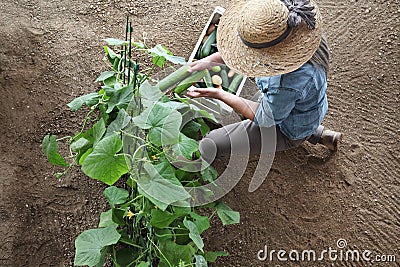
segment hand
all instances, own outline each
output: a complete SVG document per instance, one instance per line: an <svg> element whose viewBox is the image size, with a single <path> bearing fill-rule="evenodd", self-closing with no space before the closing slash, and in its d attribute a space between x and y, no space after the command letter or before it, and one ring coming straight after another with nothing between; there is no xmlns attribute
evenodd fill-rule
<svg viewBox="0 0 400 267"><path fill-rule="evenodd" d="M199 71L206 69L210 70L213 66L217 65L217 63L209 61L207 58L203 58L203 59L189 63L190 68L191 67L188 71L190 72L194 72Z"/></svg>
<svg viewBox="0 0 400 267"><path fill-rule="evenodd" d="M198 71L205 69L211 69L211 67L218 65L224 64L224 62L219 52L217 52L200 60L189 63L189 67L190 65L191 67L189 70L189 72L193 72Z"/></svg>
<svg viewBox="0 0 400 267"><path fill-rule="evenodd" d="M187 93L188 96L195 98L202 97L206 97L218 99L221 99L222 95L226 92L222 89L221 89L209 87L207 88L190 88Z"/></svg>

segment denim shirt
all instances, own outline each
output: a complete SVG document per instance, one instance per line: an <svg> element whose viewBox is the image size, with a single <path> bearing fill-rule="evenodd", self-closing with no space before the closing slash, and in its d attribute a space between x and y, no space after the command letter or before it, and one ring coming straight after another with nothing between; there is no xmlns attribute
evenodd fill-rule
<svg viewBox="0 0 400 267"><path fill-rule="evenodd" d="M326 93L327 83L326 72L321 68L317 68L310 63L306 63L298 69L290 73L269 77L256 78L256 82L262 94L259 100L259 105L256 111L254 119L254 123L262 127L270 127L274 125L279 126L282 133L292 140L297 140L305 138L313 134L322 121L328 109L328 105Z"/></svg>

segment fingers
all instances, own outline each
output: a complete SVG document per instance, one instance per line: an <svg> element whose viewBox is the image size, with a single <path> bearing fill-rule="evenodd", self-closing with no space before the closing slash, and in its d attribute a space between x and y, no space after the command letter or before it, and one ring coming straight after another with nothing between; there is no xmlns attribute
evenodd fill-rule
<svg viewBox="0 0 400 267"><path fill-rule="evenodd" d="M200 71L200 70L209 69L213 66L217 64L218 63L213 62L206 58L203 58L203 59L192 62L188 64L191 68L187 71L191 72Z"/></svg>
<svg viewBox="0 0 400 267"><path fill-rule="evenodd" d="M187 95L194 98L197 98L203 96L199 93L195 92L188 92Z"/></svg>
<svg viewBox="0 0 400 267"><path fill-rule="evenodd" d="M207 68L208 63L200 61L196 61L194 62L193 62L189 64L190 68L188 71L190 72L194 72L202 70Z"/></svg>
<svg viewBox="0 0 400 267"><path fill-rule="evenodd" d="M207 97L216 98L216 97L218 94L219 90L214 88L191 88L187 90L189 92L186 94L192 97Z"/></svg>
<svg viewBox="0 0 400 267"><path fill-rule="evenodd" d="M195 89L189 88L187 92L187 95L194 98L202 97L203 95L202 93Z"/></svg>
<svg viewBox="0 0 400 267"><path fill-rule="evenodd" d="M192 72L190 73L195 72L200 70L198 66L196 65L191 66L188 70L188 72Z"/></svg>
<svg viewBox="0 0 400 267"><path fill-rule="evenodd" d="M195 87L193 88L189 88L188 91L192 92L201 93L205 93L209 92L208 88L199 88Z"/></svg>

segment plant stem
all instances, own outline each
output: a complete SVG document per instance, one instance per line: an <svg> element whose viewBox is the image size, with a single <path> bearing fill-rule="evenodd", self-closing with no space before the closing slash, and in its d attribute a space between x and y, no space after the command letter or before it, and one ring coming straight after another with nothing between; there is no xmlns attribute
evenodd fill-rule
<svg viewBox="0 0 400 267"><path fill-rule="evenodd" d="M57 142L61 141L65 139L70 139L73 137L71 136L66 136L56 139L56 143Z"/></svg>
<svg viewBox="0 0 400 267"><path fill-rule="evenodd" d="M90 109L90 110L87 114L83 123L80 133L82 133L84 130L86 126L87 122L90 118L90 116L94 111L94 109Z"/></svg>
<svg viewBox="0 0 400 267"><path fill-rule="evenodd" d="M142 197L143 197L143 195L139 195L137 196L128 202L120 206L123 208L123 207L127 207L129 206L138 199Z"/></svg>
<svg viewBox="0 0 400 267"><path fill-rule="evenodd" d="M144 248L140 246L130 242L128 242L122 239L120 239L119 242L132 246L140 249L142 249Z"/></svg>
<svg viewBox="0 0 400 267"><path fill-rule="evenodd" d="M159 251L160 255L164 258L170 267L174 267L169 261L159 248L149 237L149 240L155 248Z"/></svg>
<svg viewBox="0 0 400 267"><path fill-rule="evenodd" d="M127 136L130 137L137 139L143 142L145 142L147 141L143 139L138 136L134 135L131 134L125 131L121 130L121 134L122 133Z"/></svg>

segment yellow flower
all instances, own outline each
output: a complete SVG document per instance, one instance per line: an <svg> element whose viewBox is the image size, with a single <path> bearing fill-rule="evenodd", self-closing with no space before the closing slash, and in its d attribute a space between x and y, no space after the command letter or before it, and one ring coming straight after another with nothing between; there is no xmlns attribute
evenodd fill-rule
<svg viewBox="0 0 400 267"><path fill-rule="evenodd" d="M153 155L151 156L153 160L157 160L157 156L155 155Z"/></svg>
<svg viewBox="0 0 400 267"><path fill-rule="evenodd" d="M129 210L127 214L127 216L130 220L134 215L134 213Z"/></svg>

